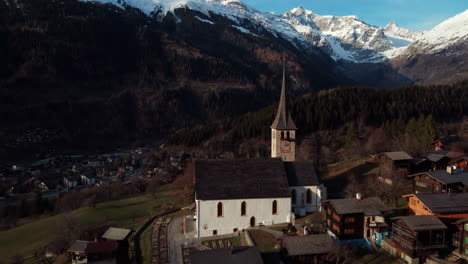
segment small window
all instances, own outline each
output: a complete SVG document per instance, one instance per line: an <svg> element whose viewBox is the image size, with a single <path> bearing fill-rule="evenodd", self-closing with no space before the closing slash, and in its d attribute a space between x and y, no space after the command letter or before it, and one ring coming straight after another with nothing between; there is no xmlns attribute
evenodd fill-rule
<svg viewBox="0 0 468 264"><path fill-rule="evenodd" d="M345 229L344 232L344 234L354 234L354 229Z"/></svg>
<svg viewBox="0 0 468 264"><path fill-rule="evenodd" d="M241 216L246 216L246 203L244 200L241 204Z"/></svg>
<svg viewBox="0 0 468 264"><path fill-rule="evenodd" d="M238 231L238 228L234 228L233 230L233 234L234 233Z"/></svg>
<svg viewBox="0 0 468 264"><path fill-rule="evenodd" d="M354 223L355 222L355 218L353 217L346 217L345 220L346 223Z"/></svg>
<svg viewBox="0 0 468 264"><path fill-rule="evenodd" d="M306 200L308 204L312 203L312 193L310 189L307 189L306 196Z"/></svg>
<svg viewBox="0 0 468 264"><path fill-rule="evenodd" d="M274 214L274 215L278 214L277 202L275 199L272 204L272 214Z"/></svg>
<svg viewBox="0 0 468 264"><path fill-rule="evenodd" d="M290 132L288 130L287 132L286 136L287 134L287 139L290 139Z"/></svg>
<svg viewBox="0 0 468 264"><path fill-rule="evenodd" d="M213 234L214 236L218 234L217 231L218 230L213 230Z"/></svg>
<svg viewBox="0 0 468 264"><path fill-rule="evenodd" d="M291 198L292 204L296 204L296 191L294 188L291 192Z"/></svg>
<svg viewBox="0 0 468 264"><path fill-rule="evenodd" d="M284 139L284 132L282 130L281 135L281 139Z"/></svg>
<svg viewBox="0 0 468 264"><path fill-rule="evenodd" d="M217 217L223 217L223 205L220 201L217 206Z"/></svg>

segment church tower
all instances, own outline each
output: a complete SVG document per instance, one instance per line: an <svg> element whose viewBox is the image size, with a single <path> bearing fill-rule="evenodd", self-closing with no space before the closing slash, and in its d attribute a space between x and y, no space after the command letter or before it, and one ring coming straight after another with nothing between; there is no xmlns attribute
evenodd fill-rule
<svg viewBox="0 0 468 264"><path fill-rule="evenodd" d="M283 75L281 93L278 110L276 116L275 120L271 126L271 157L281 157L283 161L295 161L295 137L297 129L289 113L286 108L285 81L285 62L283 59Z"/></svg>

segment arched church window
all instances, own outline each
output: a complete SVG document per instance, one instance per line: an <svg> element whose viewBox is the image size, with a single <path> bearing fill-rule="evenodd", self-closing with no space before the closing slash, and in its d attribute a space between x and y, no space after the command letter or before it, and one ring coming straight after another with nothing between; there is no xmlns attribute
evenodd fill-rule
<svg viewBox="0 0 468 264"><path fill-rule="evenodd" d="M246 214L246 203L244 200L241 204L241 216L245 216Z"/></svg>
<svg viewBox="0 0 468 264"><path fill-rule="evenodd" d="M292 204L296 204L296 191L294 188L291 192L291 198Z"/></svg>
<svg viewBox="0 0 468 264"><path fill-rule="evenodd" d="M284 139L284 132L282 130L281 135L281 139Z"/></svg>
<svg viewBox="0 0 468 264"><path fill-rule="evenodd" d="M312 201L312 193L310 189L307 189L306 194L306 201L309 205Z"/></svg>
<svg viewBox="0 0 468 264"><path fill-rule="evenodd" d="M287 139L290 139L290 133L291 132L287 131Z"/></svg>
<svg viewBox="0 0 468 264"><path fill-rule="evenodd" d="M223 205L220 201L217 206L217 216L219 217L223 217Z"/></svg>
<svg viewBox="0 0 468 264"><path fill-rule="evenodd" d="M277 202L275 199L272 204L272 214L278 214L278 207Z"/></svg>

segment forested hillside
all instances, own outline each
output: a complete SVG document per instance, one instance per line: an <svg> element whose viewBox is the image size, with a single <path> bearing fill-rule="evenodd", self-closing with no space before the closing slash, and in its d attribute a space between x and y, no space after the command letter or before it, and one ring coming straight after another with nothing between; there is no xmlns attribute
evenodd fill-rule
<svg viewBox="0 0 468 264"><path fill-rule="evenodd" d="M313 133L321 131L342 130L341 134L345 134L350 125L358 127L382 128L390 139L397 141L402 140L402 136L407 132L416 137L425 136L425 141L433 141L431 137L423 133L431 133L436 136L431 127L461 120L463 116L468 114L468 81L449 86L437 86L425 87L415 86L392 89L375 89L358 87L348 88L339 88L292 98L288 101L287 105L298 128L298 136L303 138ZM196 146L201 145L205 142L217 142L218 147L234 151L239 144L252 138L268 140L270 136L270 126L274 118L277 105L272 105L257 112L252 112L237 118L228 118L221 121L193 128L182 129L170 139L172 143ZM414 152L422 151L420 147L414 147ZM428 145L421 148L431 147Z"/></svg>

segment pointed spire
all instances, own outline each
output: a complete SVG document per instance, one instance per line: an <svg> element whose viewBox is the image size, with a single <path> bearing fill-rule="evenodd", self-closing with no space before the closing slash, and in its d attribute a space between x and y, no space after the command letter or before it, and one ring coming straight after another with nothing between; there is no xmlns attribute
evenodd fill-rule
<svg viewBox="0 0 468 264"><path fill-rule="evenodd" d="M286 91L285 82L285 63L285 57L283 57L283 72L282 85L280 99L278 109L275 120L271 126L272 129L283 130L295 130L297 129L291 117L286 108L286 96L285 89Z"/></svg>

